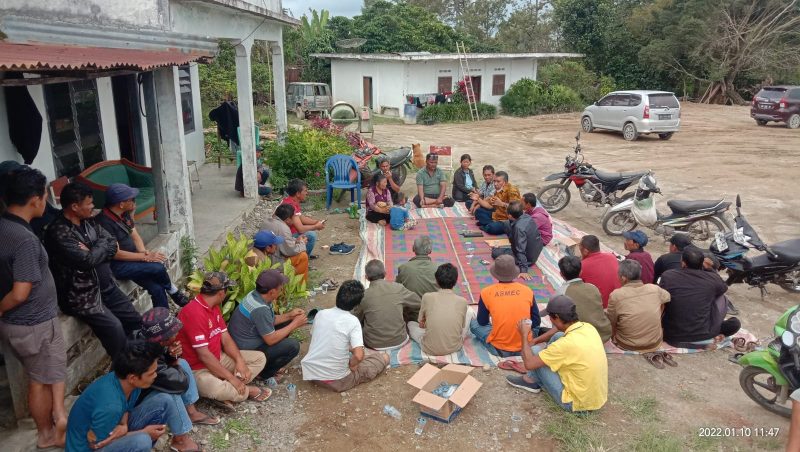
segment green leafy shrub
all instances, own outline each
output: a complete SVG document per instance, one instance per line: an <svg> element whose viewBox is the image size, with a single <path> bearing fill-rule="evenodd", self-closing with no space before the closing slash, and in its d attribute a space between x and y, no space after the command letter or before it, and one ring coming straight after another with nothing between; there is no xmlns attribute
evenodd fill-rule
<svg viewBox="0 0 800 452"><path fill-rule="evenodd" d="M191 274L187 287L196 294L200 291L204 277L204 272L221 271L226 273L230 279L236 281L237 285L227 291L226 298L221 307L223 316L227 321L233 310L246 295L255 289L256 279L261 272L268 269L276 269L281 271L289 280L280 296L274 303L273 307L276 313L281 314L289 311L307 296L306 282L302 280L302 275L297 275L289 259L283 263L272 263L268 257L257 266L251 267L246 264L245 259L252 244L252 240L241 234L237 239L232 234L228 234L224 245L218 249L210 249L202 267L197 269Z"/></svg>
<svg viewBox="0 0 800 452"><path fill-rule="evenodd" d="M272 168L271 182L274 187L285 187L288 181L295 178L304 179L311 189L325 188L324 165L328 158L337 154L351 155L353 151L345 138L316 129L309 128L301 131L295 130L289 130L282 145L275 141L266 142L264 148L267 164Z"/></svg>
<svg viewBox="0 0 800 452"><path fill-rule="evenodd" d="M436 104L425 107L417 116L417 121L423 123L437 123L460 122L471 121L471 117L468 103L447 103L445 104ZM495 106L483 103L478 103L478 112L480 119L494 119L497 115L497 110Z"/></svg>
<svg viewBox="0 0 800 452"><path fill-rule="evenodd" d="M204 133L204 141L206 160L215 162L221 159L222 160L234 161L235 157L229 148L228 143L218 138L216 131L212 132Z"/></svg>
<svg viewBox="0 0 800 452"><path fill-rule="evenodd" d="M575 61L562 61L548 64L542 67L539 72L539 79L545 86L559 85L563 85L575 91L579 96L583 104L591 104L606 94L615 90L615 83L613 78L607 75L599 76L587 69L582 63Z"/></svg>
<svg viewBox="0 0 800 452"><path fill-rule="evenodd" d="M578 94L568 87L561 85L546 85L537 81L524 78L512 84L505 95L501 97L500 102L503 112L510 115L521 117L542 114L574 111L582 108L582 103Z"/></svg>

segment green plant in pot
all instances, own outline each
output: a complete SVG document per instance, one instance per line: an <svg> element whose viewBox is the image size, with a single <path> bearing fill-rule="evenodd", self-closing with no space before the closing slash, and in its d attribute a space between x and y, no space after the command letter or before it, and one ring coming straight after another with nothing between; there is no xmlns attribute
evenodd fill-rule
<svg viewBox="0 0 800 452"><path fill-rule="evenodd" d="M252 239L242 235L237 238L232 234L228 234L223 246L217 249L210 249L207 256L203 261L202 267L197 269L191 274L187 286L195 295L199 292L206 272L215 271L224 271L230 279L236 281L237 285L228 291L226 298L221 307L223 317L227 320L241 299L255 289L256 279L261 272L268 269L276 269L282 271L290 281L284 286L282 294L274 303L274 309L279 315L287 312L296 306L307 297L306 283L301 276L296 273L290 261L273 263L268 257L258 265L251 267L244 261L252 245Z"/></svg>

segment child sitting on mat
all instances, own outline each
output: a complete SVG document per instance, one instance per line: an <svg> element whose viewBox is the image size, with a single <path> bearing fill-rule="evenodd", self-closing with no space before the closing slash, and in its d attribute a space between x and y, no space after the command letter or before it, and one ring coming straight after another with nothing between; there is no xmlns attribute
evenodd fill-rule
<svg viewBox="0 0 800 452"><path fill-rule="evenodd" d="M416 220L411 219L407 204L408 204L406 195L402 193L398 193L397 203L390 208L390 227L394 230L408 230L413 228L416 224Z"/></svg>

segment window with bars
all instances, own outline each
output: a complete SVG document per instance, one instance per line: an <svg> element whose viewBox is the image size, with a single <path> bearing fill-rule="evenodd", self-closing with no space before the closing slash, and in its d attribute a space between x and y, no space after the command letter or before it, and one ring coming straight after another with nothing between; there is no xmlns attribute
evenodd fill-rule
<svg viewBox="0 0 800 452"><path fill-rule="evenodd" d="M92 165L105 160L104 146L102 139L97 89L93 79L73 82L44 85L45 102L53 155L57 176L73 177Z"/></svg>
<svg viewBox="0 0 800 452"><path fill-rule="evenodd" d="M505 74L494 74L492 82L492 95L496 96L505 95Z"/></svg>
<svg viewBox="0 0 800 452"><path fill-rule="evenodd" d="M184 133L187 134L195 131L195 125L193 103L190 66L179 66L179 83L182 113L184 128Z"/></svg>

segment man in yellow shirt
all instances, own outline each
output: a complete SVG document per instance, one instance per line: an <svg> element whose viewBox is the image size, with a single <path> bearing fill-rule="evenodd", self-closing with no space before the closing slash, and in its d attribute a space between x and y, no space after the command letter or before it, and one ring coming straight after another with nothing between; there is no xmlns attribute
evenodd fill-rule
<svg viewBox="0 0 800 452"><path fill-rule="evenodd" d="M559 406L570 412L581 412L599 410L607 400L608 378L607 360L602 341L596 329L590 324L578 320L575 304L569 297L561 295L550 299L546 308L540 315L548 315L553 325L559 332L554 335L546 347L538 345L530 347L527 336L532 327L523 320L518 325L522 341L522 359L529 374L519 377L507 377L508 383L513 386L537 394L543 387Z"/></svg>

